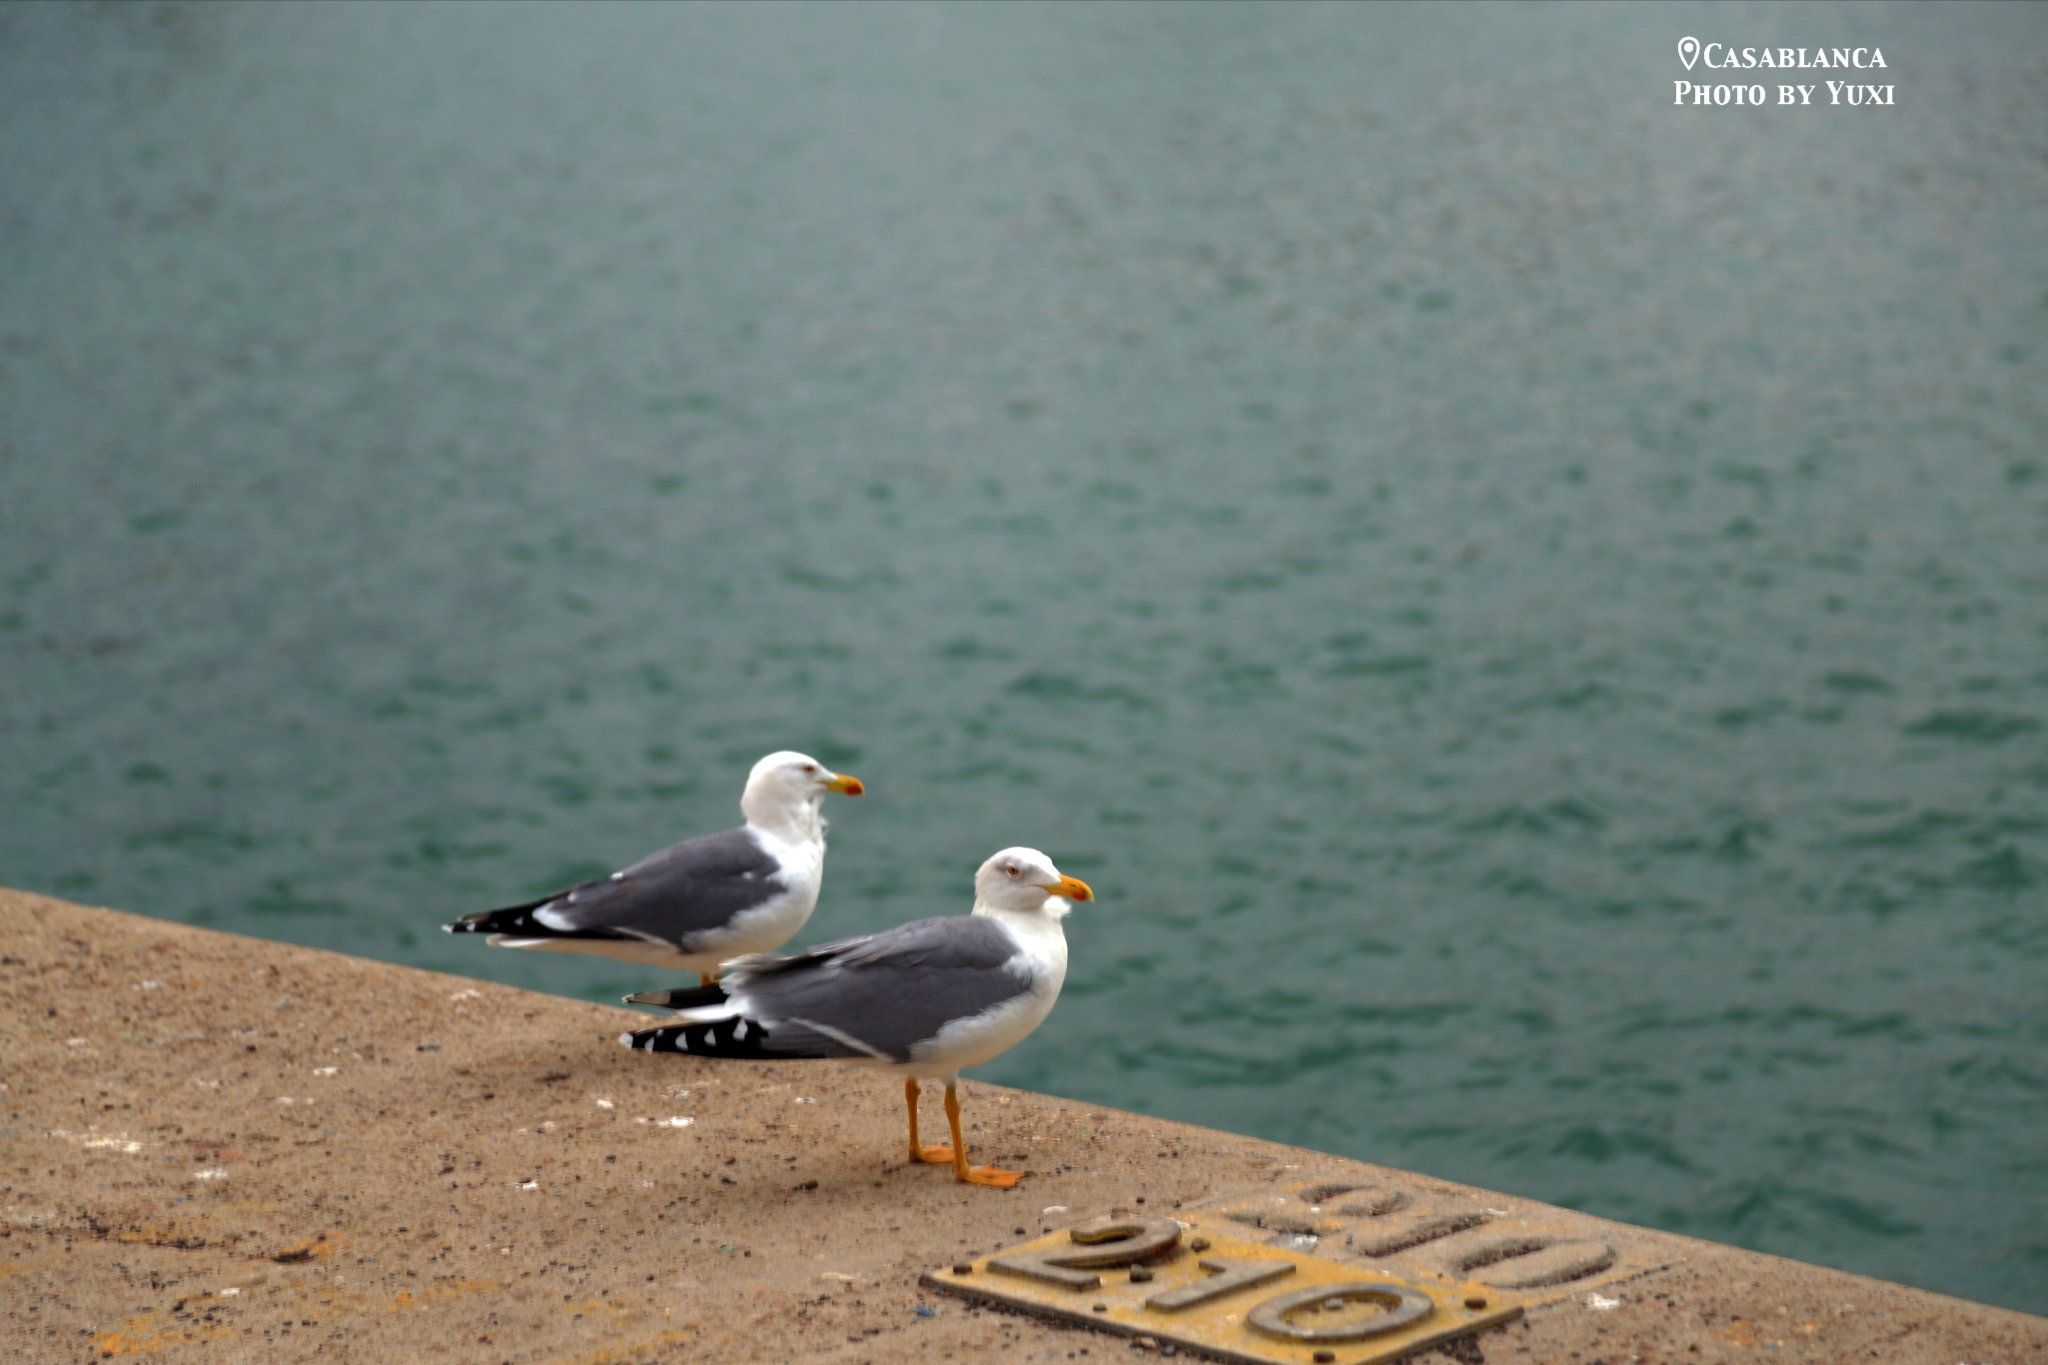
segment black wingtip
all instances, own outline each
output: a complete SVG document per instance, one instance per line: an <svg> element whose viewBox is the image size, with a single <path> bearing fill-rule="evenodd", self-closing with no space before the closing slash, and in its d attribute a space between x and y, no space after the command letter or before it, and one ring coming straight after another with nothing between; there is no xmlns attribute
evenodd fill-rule
<svg viewBox="0 0 2048 1365"><path fill-rule="evenodd" d="M686 1025L665 1027L627 1032L620 1035L619 1042L630 1049L652 1052L672 1052L687 1053L691 1051L686 1034Z"/></svg>
<svg viewBox="0 0 2048 1365"><path fill-rule="evenodd" d="M709 1023L674 1024L621 1034L620 1042L629 1049L653 1052L672 1052L703 1057L756 1060L787 1060L799 1054L770 1052L765 1045L770 1035L768 1030L756 1022L741 1018L728 1018Z"/></svg>
<svg viewBox="0 0 2048 1365"><path fill-rule="evenodd" d="M572 933L556 929L540 921L535 912L550 902L544 900L525 905L468 914L443 927L446 932L499 934L523 938L614 937L619 936L603 930Z"/></svg>
<svg viewBox="0 0 2048 1365"><path fill-rule="evenodd" d="M718 982L710 985L645 991L623 997L623 1003L677 1009L694 1009L723 1003L730 998Z"/></svg>
<svg viewBox="0 0 2048 1365"><path fill-rule="evenodd" d="M675 1008L686 992L679 989L664 989L666 990L644 991L628 995L622 998L625 1004Z"/></svg>

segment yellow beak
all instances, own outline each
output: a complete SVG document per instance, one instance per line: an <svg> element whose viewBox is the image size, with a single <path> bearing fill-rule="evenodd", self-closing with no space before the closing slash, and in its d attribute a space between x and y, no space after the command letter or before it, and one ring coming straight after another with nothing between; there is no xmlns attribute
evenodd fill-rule
<svg viewBox="0 0 2048 1365"><path fill-rule="evenodd" d="M860 780L849 775L834 775L823 784L828 790L851 796L861 796L864 792L864 786Z"/></svg>
<svg viewBox="0 0 2048 1365"><path fill-rule="evenodd" d="M1094 894L1088 884L1072 876L1062 876L1059 882L1051 884L1045 884L1042 888L1055 895L1079 902L1088 902L1094 900Z"/></svg>

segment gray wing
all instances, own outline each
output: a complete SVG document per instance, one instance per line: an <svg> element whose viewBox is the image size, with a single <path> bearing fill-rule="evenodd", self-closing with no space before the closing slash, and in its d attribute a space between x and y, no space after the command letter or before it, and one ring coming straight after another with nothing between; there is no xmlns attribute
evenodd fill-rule
<svg viewBox="0 0 2048 1365"><path fill-rule="evenodd" d="M1009 934L989 918L972 916L937 918L908 923L879 934L830 943L793 958L755 957L743 960L722 984L745 1014L768 1027L767 1050L786 1048L809 1056L884 1057L893 1062L909 1062L911 1046L934 1036L949 1022L979 1014L1031 990L1034 983L1029 963Z"/></svg>
<svg viewBox="0 0 2048 1365"><path fill-rule="evenodd" d="M725 927L736 915L770 901L788 889L781 864L766 851L748 828L742 827L677 843L636 863L611 877L583 884L532 907L532 916L561 936L617 937L623 935L660 940L688 949L696 936Z"/></svg>

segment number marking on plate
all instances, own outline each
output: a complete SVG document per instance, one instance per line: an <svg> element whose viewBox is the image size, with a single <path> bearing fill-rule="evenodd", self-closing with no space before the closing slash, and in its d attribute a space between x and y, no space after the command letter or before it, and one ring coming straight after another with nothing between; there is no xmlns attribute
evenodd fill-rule
<svg viewBox="0 0 2048 1365"><path fill-rule="evenodd" d="M1307 1365L1318 1360L1353 1365L1387 1361L1520 1316L1523 1298L1468 1279L1414 1280L1234 1236L1223 1218L1182 1225L1172 1219L1100 1219L1061 1230L955 1269L928 1271L923 1283L952 1293L1128 1336L1147 1336L1244 1365Z"/></svg>

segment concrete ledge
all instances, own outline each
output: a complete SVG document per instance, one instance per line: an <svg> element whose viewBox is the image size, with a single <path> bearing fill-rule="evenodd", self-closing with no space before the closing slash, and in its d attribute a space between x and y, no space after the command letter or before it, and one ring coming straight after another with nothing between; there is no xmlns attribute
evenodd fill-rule
<svg viewBox="0 0 2048 1365"><path fill-rule="evenodd" d="M1202 1207L1266 1238L1320 1237L1327 1253L1427 1265L1535 1226L1556 1235L1519 1267L1537 1303L1525 1318L1445 1351L1462 1362L1879 1361L1897 1365L2048 1359L2048 1321L1299 1149L969 1082L972 1154L1037 1172L1014 1192L956 1187L945 1168L904 1166L899 1090L884 1078L820 1063L727 1065L625 1052L613 1040L636 1013L0 891L0 988L7 1030L0 1100L0 1280L6 1306L0 1341L12 1359L583 1361L1096 1361L1136 1354L1124 1339L978 1308L919 1286L919 1274L1101 1211ZM1336 1184L1365 1193L1317 1203Z"/></svg>

